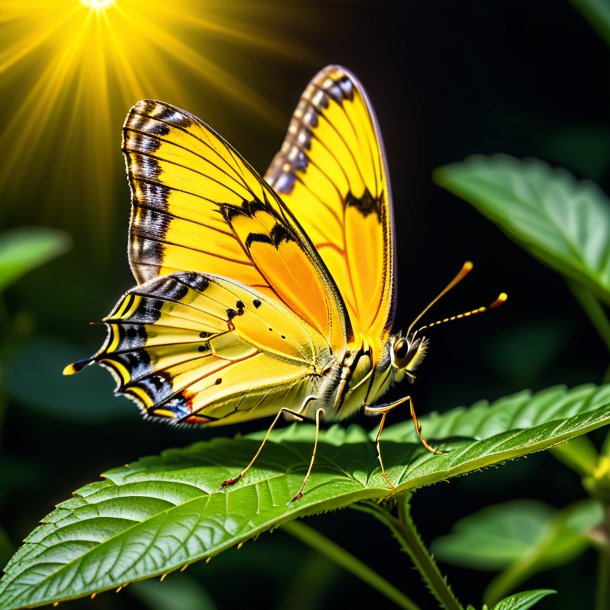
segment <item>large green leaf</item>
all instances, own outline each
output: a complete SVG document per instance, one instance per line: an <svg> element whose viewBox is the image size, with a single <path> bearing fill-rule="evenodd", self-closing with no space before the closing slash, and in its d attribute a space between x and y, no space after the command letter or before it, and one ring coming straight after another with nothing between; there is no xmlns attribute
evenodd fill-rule
<svg viewBox="0 0 610 610"><path fill-rule="evenodd" d="M55 229L39 227L24 227L1 233L0 238L0 291L14 282L27 272L41 265L66 251L70 245L70 238L65 232Z"/></svg>
<svg viewBox="0 0 610 610"><path fill-rule="evenodd" d="M303 499L287 505L300 484L312 450L313 426L299 423L274 434L254 467L237 486L218 490L220 482L236 474L246 464L258 446L261 433L231 440L220 438L181 449L168 450L156 457L148 457L104 475L104 480L85 486L46 517L8 564L0 586L0 607L5 610L82 596L174 570L210 556L297 517L343 507L361 500L389 500L393 495L543 449L610 423L610 386L585 386L569 390L554 388L532 395L526 392L499 400L490 406L480 403L470 409L462 408L421 420L427 437L447 453L432 456L421 445L408 421L388 429L382 444L388 474L398 489L390 491L380 472L370 434L355 425L345 429L337 425L321 433L316 465Z"/></svg>
<svg viewBox="0 0 610 610"><path fill-rule="evenodd" d="M490 157L474 156L464 161L439 168L434 173L435 181L448 190L470 202L539 259L586 286L606 301L610 303L610 199L592 182L578 182L565 170L553 169L539 160L521 161L505 155L496 155Z"/></svg>

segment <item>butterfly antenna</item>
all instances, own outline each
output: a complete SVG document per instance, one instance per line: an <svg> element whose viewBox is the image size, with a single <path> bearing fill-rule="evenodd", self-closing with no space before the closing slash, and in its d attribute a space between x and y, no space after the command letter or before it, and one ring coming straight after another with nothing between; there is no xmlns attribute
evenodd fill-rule
<svg viewBox="0 0 610 610"><path fill-rule="evenodd" d="M484 306L436 321L422 326L415 331L414 335L425 329L456 320L469 317L473 315L479 314L500 306L507 300L507 294L503 292L498 295L498 297L488 306Z"/></svg>
<svg viewBox="0 0 610 610"><path fill-rule="evenodd" d="M412 329L429 310L434 305L460 282L466 277L473 267L473 263L470 261L466 261L459 272L431 302L430 302L412 322L409 327L406 334L407 337L411 336ZM463 316L466 314L460 314ZM427 326L432 326L432 324Z"/></svg>

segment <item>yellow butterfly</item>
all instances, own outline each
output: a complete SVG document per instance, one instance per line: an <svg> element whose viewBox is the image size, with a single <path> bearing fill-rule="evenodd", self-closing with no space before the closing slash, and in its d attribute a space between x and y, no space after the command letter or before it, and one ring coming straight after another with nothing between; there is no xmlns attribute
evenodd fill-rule
<svg viewBox="0 0 610 610"><path fill-rule="evenodd" d="M138 285L127 292L104 321L109 332L103 347L91 358L65 367L68 375L95 361L109 369L117 380L117 392L134 399L147 416L165 418L176 424L224 425L274 415L274 420L249 466L223 486L237 482L252 465L281 414L316 421L316 436L321 420L341 420L361 409L382 416L376 443L382 472L391 487L379 450L379 439L388 411L408 400L419 437L429 450L434 451L423 438L409 396L379 407L374 404L393 384L405 378L411 381L427 350L427 340L412 328L430 306L465 276L472 266L469 262L404 333L391 332L396 298L395 261L391 196L383 147L376 119L363 87L348 70L330 65L316 75L305 90L291 120L285 140L263 180L241 155L201 120L186 111L158 101L144 100L132 107L123 128L123 145L132 195L129 258ZM301 497L315 458L315 443L309 468L295 499ZM491 306L506 299L503 293Z"/></svg>

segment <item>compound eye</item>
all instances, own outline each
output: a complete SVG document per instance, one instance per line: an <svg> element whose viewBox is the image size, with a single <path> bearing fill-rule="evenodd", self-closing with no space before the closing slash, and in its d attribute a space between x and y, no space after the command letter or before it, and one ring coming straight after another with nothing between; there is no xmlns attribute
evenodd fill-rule
<svg viewBox="0 0 610 610"><path fill-rule="evenodd" d="M405 359L405 358L409 352L410 346L407 340L401 337L394 345L394 353L395 359L399 362Z"/></svg>
<svg viewBox="0 0 610 610"><path fill-rule="evenodd" d="M415 341L414 343L409 342L406 338L402 337L395 342L393 350L394 354L394 365L399 368L402 369L408 366L414 355L419 341Z"/></svg>

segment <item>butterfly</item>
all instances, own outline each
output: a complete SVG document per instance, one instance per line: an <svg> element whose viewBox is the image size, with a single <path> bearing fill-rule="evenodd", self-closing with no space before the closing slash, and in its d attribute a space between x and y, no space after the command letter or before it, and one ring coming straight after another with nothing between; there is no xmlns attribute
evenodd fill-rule
<svg viewBox="0 0 610 610"><path fill-rule="evenodd" d="M332 65L321 70L307 86L292 117L282 146L263 179L231 145L194 115L164 102L141 100L130 111L123 127L123 146L132 199L128 257L137 285L125 293L104 321L107 328L106 342L94 356L66 367L65 374L73 374L95 361L109 370L117 381L116 392L134 400L146 416L181 424L215 426L274 416L257 454L243 471L222 485L237 483L254 463L280 415L316 422L316 438L308 471L293 501L301 497L312 468L321 420L342 420L361 410L381 417L376 444L381 470L389 485L378 443L388 412L407 401L420 438L428 450L436 452L423 438L410 396L382 406L375 403L392 385L406 378L412 383L429 343L414 326L431 305L463 278L473 266L469 262L403 334L392 330L396 301L396 263L391 191L381 134L366 92L355 76L343 67ZM490 307L506 300L503 293Z"/></svg>

